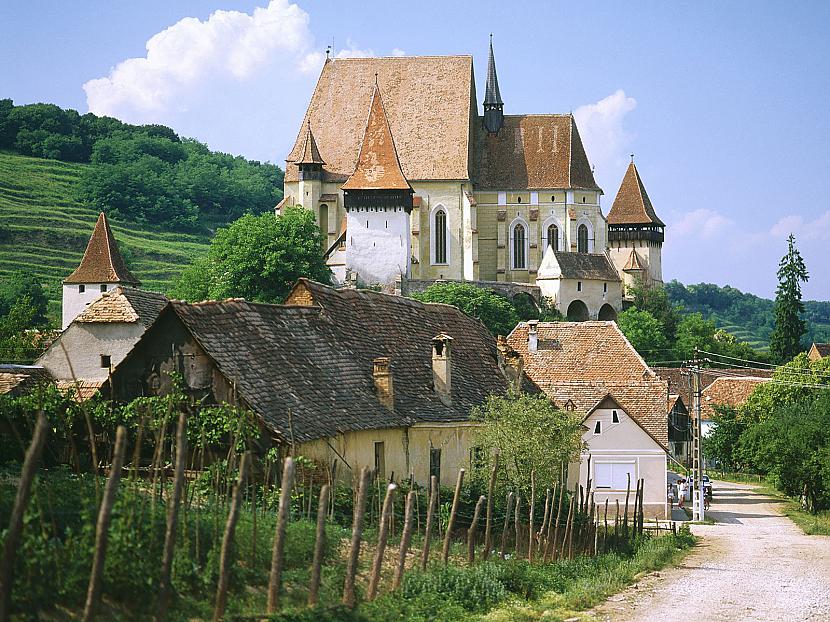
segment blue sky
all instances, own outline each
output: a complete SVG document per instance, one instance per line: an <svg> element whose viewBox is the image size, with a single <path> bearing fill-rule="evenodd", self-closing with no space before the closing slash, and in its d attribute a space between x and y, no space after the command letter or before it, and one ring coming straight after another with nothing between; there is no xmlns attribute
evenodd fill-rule
<svg viewBox="0 0 830 622"><path fill-rule="evenodd" d="M812 276L804 291L806 298L830 300L830 116L826 113L830 84L830 3L527 2L316 2L206 0L79 3L5 0L0 7L0 95L21 103L46 101L138 122L161 122L221 150L282 164L292 144L328 44L340 55L473 54L481 102L488 33L493 31L501 90L508 114L574 111L609 209L632 152L655 207L668 226L663 275L686 283L713 282L772 297L777 263L786 250L786 235L793 231Z"/></svg>

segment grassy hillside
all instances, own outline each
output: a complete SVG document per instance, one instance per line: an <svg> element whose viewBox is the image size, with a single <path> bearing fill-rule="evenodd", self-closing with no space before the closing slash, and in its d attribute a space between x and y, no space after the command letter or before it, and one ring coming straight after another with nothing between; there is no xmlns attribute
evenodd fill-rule
<svg viewBox="0 0 830 622"><path fill-rule="evenodd" d="M0 278L14 270L27 269L41 279L50 298L50 317L56 320L59 316L61 292L60 283L79 263L98 215L95 210L79 204L75 199L74 187L83 168L88 165L22 156L0 151ZM206 227L200 234L172 232L134 223L111 220L111 226L129 266L146 289L164 291L183 268L207 250L212 234Z"/></svg>
<svg viewBox="0 0 830 622"><path fill-rule="evenodd" d="M717 327L725 330L760 351L768 351L770 335L774 326L774 302L728 286L724 287L703 283L685 286L677 281L671 281L665 285L669 298L674 304L681 305L686 313L700 312L705 317L714 321ZM805 319L807 323L807 334L804 339L805 345L815 342L830 342L830 302L814 301L805 301Z"/></svg>

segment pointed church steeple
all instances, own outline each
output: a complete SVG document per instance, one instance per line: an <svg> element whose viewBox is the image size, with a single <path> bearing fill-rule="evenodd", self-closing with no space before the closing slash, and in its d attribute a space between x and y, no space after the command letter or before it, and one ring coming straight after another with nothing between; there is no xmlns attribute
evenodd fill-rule
<svg viewBox="0 0 830 622"><path fill-rule="evenodd" d="M488 68L485 97L484 102L484 125L488 132L493 133L497 133L501 128L503 124L503 102L501 98L496 70L492 39L491 33L489 47Z"/></svg>
<svg viewBox="0 0 830 622"><path fill-rule="evenodd" d="M309 180L322 179L322 167L325 163L320 155L309 121L307 125L300 158L295 164L298 166L300 179Z"/></svg>
<svg viewBox="0 0 830 622"><path fill-rule="evenodd" d="M136 286L140 284L138 280L127 268L119 251L105 214L101 211L80 264L76 270L62 282L66 284L124 284Z"/></svg>
<svg viewBox="0 0 830 622"><path fill-rule="evenodd" d="M649 198L632 156L632 159L621 183L620 187L607 217L608 225L655 225L661 227L666 226L657 215Z"/></svg>

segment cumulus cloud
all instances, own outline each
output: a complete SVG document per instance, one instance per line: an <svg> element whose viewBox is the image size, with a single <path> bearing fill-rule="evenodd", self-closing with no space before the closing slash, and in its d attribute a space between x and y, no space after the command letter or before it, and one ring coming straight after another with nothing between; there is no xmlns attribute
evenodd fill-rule
<svg viewBox="0 0 830 622"><path fill-rule="evenodd" d="M191 17L185 18L151 37L146 44L146 57L127 59L115 66L106 77L91 80L84 84L89 110L97 114L115 116L129 120L146 120L178 103L178 99L207 80L229 80L238 82L248 80L263 66L276 60L287 63L300 71L313 69L307 58L313 40L307 13L287 0L273 0L265 7L256 7L251 14L237 11L217 10L204 21Z"/></svg>
<svg viewBox="0 0 830 622"><path fill-rule="evenodd" d="M716 211L706 208L702 208L682 214L677 220L668 224L666 234L672 238L682 238L687 239L691 238L709 240L726 233L733 223L730 219Z"/></svg>
<svg viewBox="0 0 830 622"><path fill-rule="evenodd" d="M780 219L769 229L769 235L775 238L783 238L792 233L798 238L808 240L830 240L830 209L809 222L802 215L789 215Z"/></svg>
<svg viewBox="0 0 830 622"><path fill-rule="evenodd" d="M635 99L626 95L625 91L621 89L596 102L578 107L573 113L585 147L592 164L596 167L598 177L602 177L610 181L621 175L620 169L627 163L628 150L633 137L624 129L624 120L627 114L636 109L637 103Z"/></svg>

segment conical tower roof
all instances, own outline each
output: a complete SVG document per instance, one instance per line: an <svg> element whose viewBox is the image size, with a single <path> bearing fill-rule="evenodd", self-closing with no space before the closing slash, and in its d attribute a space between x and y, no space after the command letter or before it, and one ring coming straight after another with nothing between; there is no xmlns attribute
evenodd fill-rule
<svg viewBox="0 0 830 622"><path fill-rule="evenodd" d="M136 286L141 285L138 280L127 268L119 251L105 214L101 211L80 264L74 272L64 280L64 283L87 283L91 284L100 283L118 283Z"/></svg>
<svg viewBox="0 0 830 622"><path fill-rule="evenodd" d="M317 164L321 165L325 164L320 154L309 122L307 125L302 147L300 159L295 162L295 164Z"/></svg>
<svg viewBox="0 0 830 622"><path fill-rule="evenodd" d="M376 83L371 103L366 126L355 170L343 186L342 190L413 190L403 173L383 105L379 88Z"/></svg>
<svg viewBox="0 0 830 622"><path fill-rule="evenodd" d="M666 226L656 214L649 198L637 169L632 159L623 179L620 187L607 218L607 222L612 225L617 224L644 225L652 224L662 226Z"/></svg>
<svg viewBox="0 0 830 622"><path fill-rule="evenodd" d="M486 90L484 104L503 105L500 93L495 63L492 39L492 34L490 37L488 63L488 69L486 85Z"/></svg>

